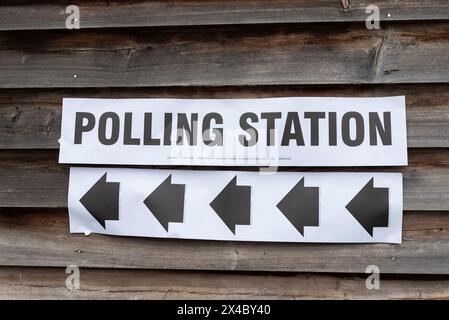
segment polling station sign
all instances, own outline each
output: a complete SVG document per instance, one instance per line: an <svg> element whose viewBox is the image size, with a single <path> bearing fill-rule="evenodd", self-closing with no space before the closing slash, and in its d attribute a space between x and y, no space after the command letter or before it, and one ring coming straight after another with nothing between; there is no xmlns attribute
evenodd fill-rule
<svg viewBox="0 0 449 320"><path fill-rule="evenodd" d="M263 175L257 172L193 170L168 170L113 168L85 168L77 167L70 170L68 206L70 221L70 232L75 233L97 233L115 235L169 238L248 241L363 243L400 243L402 226L402 175L398 173L385 173L279 172L273 175Z"/></svg>
<svg viewBox="0 0 449 320"><path fill-rule="evenodd" d="M63 99L63 106L59 161L63 163L80 164L157 165L250 166L390 166L407 165L407 146L405 98L401 96L380 98L309 98L301 97L254 99Z"/></svg>

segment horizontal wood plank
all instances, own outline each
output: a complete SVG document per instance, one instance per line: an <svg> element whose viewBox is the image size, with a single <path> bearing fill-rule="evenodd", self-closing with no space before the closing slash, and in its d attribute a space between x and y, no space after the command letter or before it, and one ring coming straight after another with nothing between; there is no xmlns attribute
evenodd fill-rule
<svg viewBox="0 0 449 320"><path fill-rule="evenodd" d="M243 26L188 28L163 28L147 30L112 29L108 31L82 30L72 32L60 31L6 32L0 34L0 88L109 87L191 86L313 84L428 83L449 82L449 24L440 22L417 24L390 24L379 30L368 30L356 24L345 24L331 25L321 24L311 25L306 28L300 25L280 26Z"/></svg>
<svg viewBox="0 0 449 320"><path fill-rule="evenodd" d="M25 207L50 208L67 207L68 176L69 166L57 164L58 151L30 151L7 151L0 153L0 207ZM394 167L352 168L280 168L281 171L325 171L402 172L404 177L404 209L421 211L436 210L449 211L449 150L443 149L419 149L410 151L409 166L400 168ZM218 167L214 170L256 170L253 168L228 168ZM183 169L190 169L190 167L183 167Z"/></svg>
<svg viewBox="0 0 449 320"><path fill-rule="evenodd" d="M402 278L398 276L380 276L380 290L368 290L365 285L366 277L353 275L295 274L237 273L145 270L80 269L80 290L68 290L65 285L67 275L64 268L0 267L0 299L7 299L166 299L331 299L449 299L449 279L445 277L424 277Z"/></svg>
<svg viewBox="0 0 449 320"><path fill-rule="evenodd" d="M203 0L144 1L140 0L78 1L81 11L81 30L66 31L66 5L58 0L4 0L0 7L0 298L44 298L57 299L116 298L195 299L211 298L264 299L282 298L391 299L417 298L448 299L449 292L449 148L449 122L449 2L444 0L376 1L381 10L381 30L367 30L364 25L366 7L373 1L355 0L345 9L339 0L296 1L284 0L227 1ZM349 171L402 172L404 176L404 218L403 244L309 244L182 240L70 234L67 213L68 166L57 164L62 97L101 97L110 98L171 97L207 98L295 96L383 96L404 94L407 99L407 117L410 166L400 168L282 168L297 171ZM65 287L66 265L81 266L81 290L70 292ZM379 266L381 273L381 290L366 290L364 271L369 264Z"/></svg>
<svg viewBox="0 0 449 320"><path fill-rule="evenodd" d="M408 213L404 215L403 241L401 245L379 244L302 244L183 240L108 236L93 234L87 236L69 233L66 210L43 210L38 212L28 209L19 211L15 210L0 211L0 266L15 266L64 267L71 265L82 267L107 268L207 270L293 272L364 273L368 265L377 265L382 273L419 274L449 274L449 216L448 212Z"/></svg>
<svg viewBox="0 0 449 320"><path fill-rule="evenodd" d="M62 97L101 98L252 98L299 96L360 97L406 95L407 117L408 146L412 148L449 148L449 85L444 84L410 85L340 86L323 86L311 87L305 86L241 87L225 87L211 88L205 87L183 88L146 88L98 89L8 89L0 90L0 149L59 149L58 141L60 134Z"/></svg>
<svg viewBox="0 0 449 320"><path fill-rule="evenodd" d="M368 16L365 9L371 4L375 4L380 8L380 21L429 20L444 20L449 19L449 3L444 0L420 0L394 1L382 0L373 2L369 0L351 0L349 6L343 6L339 0L314 0L311 4L309 0L256 0L251 2L240 0L230 0L226 1L210 0L194 1L190 0L158 1L121 1L117 0L107 1L85 1L75 1L80 10L80 28L87 28L180 26L197 25L261 24L339 22L364 22ZM0 3L0 30L66 29L66 20L69 15L66 11L67 4L56 1L36 1L11 0Z"/></svg>

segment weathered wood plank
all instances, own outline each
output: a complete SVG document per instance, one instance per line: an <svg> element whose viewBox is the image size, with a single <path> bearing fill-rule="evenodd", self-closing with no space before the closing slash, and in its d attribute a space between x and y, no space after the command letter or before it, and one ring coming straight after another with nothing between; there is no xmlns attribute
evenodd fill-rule
<svg viewBox="0 0 449 320"><path fill-rule="evenodd" d="M48 208L67 207L68 174L68 166L57 164L57 151L5 151L0 154L0 207L25 207ZM395 172L402 172L404 176L404 209L425 211L432 210L438 210L449 211L449 150L443 149L419 149L410 151L410 166L401 168L390 167L382 168L353 168L354 171ZM348 171L348 168L279 168L283 171ZM231 168L216 167L215 170L231 170ZM254 170L254 168L235 168L235 170ZM182 167L186 170L191 167Z"/></svg>
<svg viewBox="0 0 449 320"><path fill-rule="evenodd" d="M380 7L380 21L429 20L442 20L449 19L449 4L444 0L409 0L400 2L383 0L378 1L362 0L352 0L346 9L339 0L316 0L312 3L308 0L256 0L251 2L240 0L230 0L226 1L212 0L194 1L190 0L160 1L120 1L116 0L108 1L84 1L76 1L80 9L80 28L138 27L203 25L297 23L336 22L364 22L368 16L365 8L372 3ZM47 1L36 1L11 0L3 1L0 7L0 30L66 29L66 3Z"/></svg>
<svg viewBox="0 0 449 320"><path fill-rule="evenodd" d="M59 31L7 32L0 34L0 88L89 87L183 86L314 84L420 83L449 82L449 23L433 22L418 24L390 24L379 30L367 30L355 24L321 25L310 25L306 28L300 25L280 26L245 26L190 28L177 29L165 28L146 30L129 30L125 29L104 31L87 30L74 32Z"/></svg>
<svg viewBox="0 0 449 320"><path fill-rule="evenodd" d="M410 278L398 276L380 276L380 290L368 290L365 285L366 277L353 275L291 274L241 273L168 271L145 270L95 269L86 268L80 270L80 289L71 291L66 289L65 282L67 275L64 268L0 267L0 299L7 299L197 299L449 299L449 278L423 276Z"/></svg>
<svg viewBox="0 0 449 320"><path fill-rule="evenodd" d="M449 85L443 84L433 84L421 85L406 85L342 86L321 86L311 87L307 86L239 87L228 87L210 88L206 87L190 88L140 88L104 89L8 89L0 90L0 149L59 149L58 139L60 134L61 114L62 97L123 98L153 98L157 97L170 98L252 98L294 96L338 96L342 97L351 96L382 96L405 95L407 106L408 146L412 148L449 148Z"/></svg>
<svg viewBox="0 0 449 320"><path fill-rule="evenodd" d="M68 233L68 219L64 209L48 211L0 211L0 265L15 266L63 267L74 264L81 267L112 268L208 270L250 271L364 273L368 265L377 265L382 273L427 274L449 274L449 217L448 213L407 213L404 217L403 243L399 245L379 244L299 244L180 240L105 236L93 234L89 236Z"/></svg>

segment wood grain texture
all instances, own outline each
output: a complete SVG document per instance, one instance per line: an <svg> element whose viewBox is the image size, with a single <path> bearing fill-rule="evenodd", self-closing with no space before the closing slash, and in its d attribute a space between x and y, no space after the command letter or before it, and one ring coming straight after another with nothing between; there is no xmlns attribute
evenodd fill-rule
<svg viewBox="0 0 449 320"><path fill-rule="evenodd" d="M12 89L0 90L0 149L59 149L58 139L60 134L62 97L96 98L258 98L296 96L361 97L406 95L408 146L412 148L449 148L449 84L433 84L419 85L410 85L338 86L314 86L234 87L155 88L85 89Z"/></svg>
<svg viewBox="0 0 449 320"><path fill-rule="evenodd" d="M67 207L68 176L69 166L57 164L58 151L32 151L5 151L0 154L0 207L25 207L50 208ZM436 210L449 211L449 150L443 149L420 149L410 151L408 167L342 168L280 168L279 171L325 171L402 172L404 177L404 209L421 211ZM254 168L228 168L218 167L208 169L221 170L257 170ZM185 169L202 169L198 167L181 167Z"/></svg>
<svg viewBox="0 0 449 320"><path fill-rule="evenodd" d="M224 1L212 0L193 1L189 0L161 1L120 1L116 0L102 1L85 1L75 1L80 9L80 28L140 27L206 25L255 24L306 23L329 22L364 22L368 16L366 12L366 7L373 3L380 8L380 21L429 20L444 20L449 19L449 4L444 0L420 0L394 1L382 0L373 2L368 0L352 0L347 8L343 7L339 0L315 0L311 2L307 0L257 0L253 1L233 0ZM36 1L11 0L0 3L0 30L65 29L67 16L66 11L67 4L56 1Z"/></svg>
<svg viewBox="0 0 449 320"><path fill-rule="evenodd" d="M366 276L329 274L287 274L206 272L182 271L136 270L80 269L80 290L69 291L65 286L66 275L64 268L0 267L0 299L7 299L163 299L167 300L176 299L341 299L449 299L449 279L445 277L408 277L381 275L380 290L368 290L365 285Z"/></svg>
<svg viewBox="0 0 449 320"><path fill-rule="evenodd" d="M82 267L106 268L158 269L209 270L291 272L301 272L364 273L367 266L374 264L378 266L382 273L419 274L449 274L449 216L448 212L407 213L404 217L403 240L401 245L381 244L304 244L185 240L108 236L93 234L88 236L68 233L68 218L66 210L14 210L0 211L0 265L13 266L65 267L72 264Z"/></svg>
<svg viewBox="0 0 449 320"><path fill-rule="evenodd" d="M449 81L449 24L440 22L417 24L390 24L379 30L368 30L355 24L313 24L306 28L300 25L282 26L243 26L188 28L163 28L147 30L140 29L60 31L6 32L0 34L0 88L112 87L267 85L298 84L353 84L388 83L436 83Z"/></svg>
<svg viewBox="0 0 449 320"><path fill-rule="evenodd" d="M366 30L365 25L367 0L351 0L350 8L343 8L340 0L227 0L153 0L79 0L82 30L65 30L66 2L58 0L5 0L0 3L0 298L61 299L203 299L207 298L238 299L449 299L449 65L449 2L445 0L375 1L381 10L381 30ZM144 98L159 97L196 98L244 98L286 96L406 96L410 166L401 168L282 168L297 171L356 171L403 172L404 178L403 244L305 244L186 240L70 234L67 209L68 166L57 164L62 97ZM69 292L65 287L67 265L81 266L81 291ZM377 265L381 272L381 290L366 290L364 269L369 265ZM225 168L247 170L256 168Z"/></svg>

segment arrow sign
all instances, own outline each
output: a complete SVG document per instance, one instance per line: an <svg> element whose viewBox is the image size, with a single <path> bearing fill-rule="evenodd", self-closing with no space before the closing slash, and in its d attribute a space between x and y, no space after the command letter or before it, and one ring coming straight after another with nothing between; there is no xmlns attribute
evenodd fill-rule
<svg viewBox="0 0 449 320"><path fill-rule="evenodd" d="M169 175L144 201L144 203L161 225L168 233L169 222L174 222L183 223L184 204L185 185L181 184L172 184L171 179L172 175Z"/></svg>
<svg viewBox="0 0 449 320"><path fill-rule="evenodd" d="M119 220L119 182L107 182L107 173L105 173L89 190L80 200L83 205L94 218L101 224L104 229L106 229L105 220Z"/></svg>
<svg viewBox="0 0 449 320"><path fill-rule="evenodd" d="M297 230L304 237L304 226L319 226L319 187L304 187L304 178L302 178L287 194L278 204L277 207Z"/></svg>
<svg viewBox="0 0 449 320"><path fill-rule="evenodd" d="M70 169L68 203L71 233L94 233L127 236L230 241L253 241L311 243L401 243L403 210L403 178L401 173L351 172L279 172L274 175L262 175L255 171L187 170L75 167ZM97 219L98 223L90 216L89 212ZM107 175L113 182L107 182Z"/></svg>
<svg viewBox="0 0 449 320"><path fill-rule="evenodd" d="M363 227L373 238L373 227L388 227L389 213L389 188L374 188L374 178L371 178L370 180L349 203L346 208Z"/></svg>
<svg viewBox="0 0 449 320"><path fill-rule="evenodd" d="M236 182L238 177L236 175L213 201L209 204L230 230L235 235L235 225L250 225L250 212L251 190L251 186L237 186Z"/></svg>

